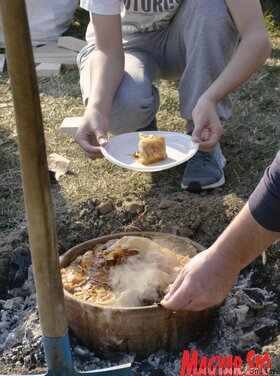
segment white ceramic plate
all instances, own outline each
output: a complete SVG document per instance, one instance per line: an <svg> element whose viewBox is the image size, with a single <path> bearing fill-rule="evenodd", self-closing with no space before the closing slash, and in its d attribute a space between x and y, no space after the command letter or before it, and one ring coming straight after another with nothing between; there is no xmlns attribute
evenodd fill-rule
<svg viewBox="0 0 280 376"><path fill-rule="evenodd" d="M191 136L182 133L162 131L153 131L149 132L142 132L140 133L153 134L165 137L166 145L166 150L168 157L166 160L151 164L146 166L140 163L137 158L133 157L133 153L138 152L139 132L127 133L111 137L106 146L101 148L104 157L113 163L119 166L137 171L150 172L160 171L174 167L188 160L197 152L199 145L191 140Z"/></svg>

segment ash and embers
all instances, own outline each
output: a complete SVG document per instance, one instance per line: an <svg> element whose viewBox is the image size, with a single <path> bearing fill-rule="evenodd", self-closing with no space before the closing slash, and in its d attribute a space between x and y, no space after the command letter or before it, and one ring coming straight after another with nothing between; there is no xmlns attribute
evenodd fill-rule
<svg viewBox="0 0 280 376"><path fill-rule="evenodd" d="M259 278L258 274L262 273L261 265L256 265L251 270L243 271L227 299L217 312L216 317L210 323L203 336L195 342L190 343L188 347L190 351L198 349L200 355L205 355L209 358L214 355L227 356L239 356L245 360L248 351L254 349L258 354L265 351L265 343L269 343L277 337L278 317L278 307L276 294L264 288L252 287L252 282ZM11 289L6 300L0 300L1 319L0 324L0 366L9 370L17 369L25 373L35 370L46 368L37 308L36 303L36 295L32 272L32 267L30 267L27 279L22 287ZM86 371L100 369L124 363L131 362L135 375L148 376L174 376L180 374L182 353L168 353L163 349L141 361L135 359L135 354L114 353L104 354L104 359L99 358L82 344L71 334L71 349L75 368L80 371ZM279 357L275 353L272 357L272 368L280 370Z"/></svg>

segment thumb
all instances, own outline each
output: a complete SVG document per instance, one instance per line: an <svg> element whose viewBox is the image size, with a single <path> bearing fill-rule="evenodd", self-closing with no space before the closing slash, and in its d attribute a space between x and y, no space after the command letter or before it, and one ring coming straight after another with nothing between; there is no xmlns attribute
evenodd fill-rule
<svg viewBox="0 0 280 376"><path fill-rule="evenodd" d="M107 144L108 140L105 134L99 130L95 130L97 131L95 132L96 138L100 146L105 146Z"/></svg>
<svg viewBox="0 0 280 376"><path fill-rule="evenodd" d="M163 300L165 301L169 300L171 296L171 292L169 292L164 296Z"/></svg>
<svg viewBox="0 0 280 376"><path fill-rule="evenodd" d="M200 143L208 140L210 136L209 130L207 128L199 127L195 127L193 131L192 138L193 142L195 142Z"/></svg>
<svg viewBox="0 0 280 376"><path fill-rule="evenodd" d="M195 143L201 143L202 142L200 138L198 136L192 135L192 141Z"/></svg>
<svg viewBox="0 0 280 376"><path fill-rule="evenodd" d="M202 141L202 130L199 129L195 127L192 133L192 141L196 143L201 143Z"/></svg>

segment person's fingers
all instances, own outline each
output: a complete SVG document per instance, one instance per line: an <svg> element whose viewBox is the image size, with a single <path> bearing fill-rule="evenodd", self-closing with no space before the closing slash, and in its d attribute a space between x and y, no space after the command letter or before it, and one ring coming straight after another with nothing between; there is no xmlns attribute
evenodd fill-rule
<svg viewBox="0 0 280 376"><path fill-rule="evenodd" d="M194 143L198 143L199 145L199 150L202 151L213 151L215 148L217 144L218 143L214 143L207 141L203 141L195 137L193 137L192 140Z"/></svg>
<svg viewBox="0 0 280 376"><path fill-rule="evenodd" d="M86 152L85 151L85 156L86 156L91 159L95 159L94 160L99 158L103 158L104 157L100 150L99 151L97 150L98 151Z"/></svg>
<svg viewBox="0 0 280 376"><path fill-rule="evenodd" d="M189 300L182 309L184 310L195 311L201 311L205 310L209 308L218 307L224 300L226 296L214 296L210 294L198 294L195 299L189 299Z"/></svg>
<svg viewBox="0 0 280 376"><path fill-rule="evenodd" d="M216 302L212 302L201 295L195 294L190 290L189 295L187 292L187 287L183 286L177 290L168 300L162 300L160 304L165 308L171 310L202 311L217 304Z"/></svg>
<svg viewBox="0 0 280 376"><path fill-rule="evenodd" d="M202 291L201 286L197 286L193 285L193 283L190 278L185 278L181 285L168 300L162 300L161 304L165 309L175 310L202 311L208 308L217 304L217 302L213 300L213 297L208 298L208 297L204 295Z"/></svg>
<svg viewBox="0 0 280 376"><path fill-rule="evenodd" d="M208 129L204 129L201 134L201 141L203 142L209 140L210 136L210 133Z"/></svg>
<svg viewBox="0 0 280 376"><path fill-rule="evenodd" d="M100 146L105 146L107 142L107 139L105 135L100 131L89 133L86 132L82 130L78 130L75 136L75 140L84 151L85 154L88 158L93 159L102 158L103 156ZM99 137L99 140L97 140L97 137Z"/></svg>
<svg viewBox="0 0 280 376"><path fill-rule="evenodd" d="M97 147L91 144L87 139L81 138L76 138L76 141L84 151L86 153L91 154L95 154L96 150Z"/></svg>
<svg viewBox="0 0 280 376"><path fill-rule="evenodd" d="M165 305L171 301L172 308L173 310L173 305L172 305L174 293L175 295L179 288L180 290L184 281L185 275L185 274L182 269L180 274L177 277L175 281L174 281L168 294L166 294L162 300L161 304L167 308L171 304Z"/></svg>
<svg viewBox="0 0 280 376"><path fill-rule="evenodd" d="M97 140L100 146L104 147L107 144L108 140L104 134L99 134L101 135L96 134Z"/></svg>
<svg viewBox="0 0 280 376"><path fill-rule="evenodd" d="M90 143L87 139L82 138L78 136L78 137L75 138L76 141L80 146L83 150L85 154L88 158L93 159L102 158L103 156L103 155L100 149L100 146L95 146Z"/></svg>
<svg viewBox="0 0 280 376"><path fill-rule="evenodd" d="M184 274L183 270L182 270L177 277L173 283L168 294L165 295L164 300L168 300L175 292L181 285L183 283L184 279Z"/></svg>
<svg viewBox="0 0 280 376"><path fill-rule="evenodd" d="M197 143L201 143L201 148L210 150L211 148L213 149L218 142L223 132L223 128L219 122L208 123L206 124L202 122L202 123L195 124L195 126L192 135L192 140Z"/></svg>
<svg viewBox="0 0 280 376"><path fill-rule="evenodd" d="M212 142L211 144L207 143L200 143L199 146L199 150L205 152L210 152L214 151L214 150L217 145L217 144L212 145Z"/></svg>
<svg viewBox="0 0 280 376"><path fill-rule="evenodd" d="M201 133L197 131L195 132L193 131L192 137L192 141L196 143L198 143L202 142L201 135Z"/></svg>
<svg viewBox="0 0 280 376"><path fill-rule="evenodd" d="M181 288L182 285L184 281L187 272L184 268L179 274L175 280L172 284L172 285L168 294L165 295L163 299L166 301L172 298L176 291Z"/></svg>
<svg viewBox="0 0 280 376"><path fill-rule="evenodd" d="M205 139L204 137L198 138L197 136L193 135L192 138L193 142L198 143L199 143L199 150L204 151L213 151L219 141L219 135L215 134L213 134L207 137L209 138Z"/></svg>
<svg viewBox="0 0 280 376"><path fill-rule="evenodd" d="M94 133L95 133L95 136L97 141L100 146L105 146L107 144L108 140L106 136L103 131L99 128L97 128Z"/></svg>
<svg viewBox="0 0 280 376"><path fill-rule="evenodd" d="M210 136L209 131L207 127L202 125L203 124L195 124L192 134L192 139L194 140L198 140L198 142L201 142L205 140L205 138Z"/></svg>
<svg viewBox="0 0 280 376"><path fill-rule="evenodd" d="M172 294L168 300L164 299L161 303L165 308L175 310L179 310L186 309L191 302L193 298L192 288L189 285L188 279L185 279L178 289Z"/></svg>
<svg viewBox="0 0 280 376"><path fill-rule="evenodd" d="M177 300L173 298L166 301L167 300L162 300L160 303L164 308L170 310L174 311L183 310L188 310L187 306L188 302L187 303Z"/></svg>
<svg viewBox="0 0 280 376"><path fill-rule="evenodd" d="M186 303L181 309L182 310L193 311L197 312L198 311L202 311L210 307L212 305L208 302L207 302L199 297L194 298L196 299L189 299Z"/></svg>

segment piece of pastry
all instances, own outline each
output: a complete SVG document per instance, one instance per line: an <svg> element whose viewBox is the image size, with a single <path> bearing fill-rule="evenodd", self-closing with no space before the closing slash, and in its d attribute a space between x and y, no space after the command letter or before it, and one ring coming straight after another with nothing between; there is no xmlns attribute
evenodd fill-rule
<svg viewBox="0 0 280 376"><path fill-rule="evenodd" d="M139 152L135 155L139 158L139 162L145 165L151 164L159 161L166 160L167 158L165 139L165 137L152 134L139 133L140 139L138 147Z"/></svg>

